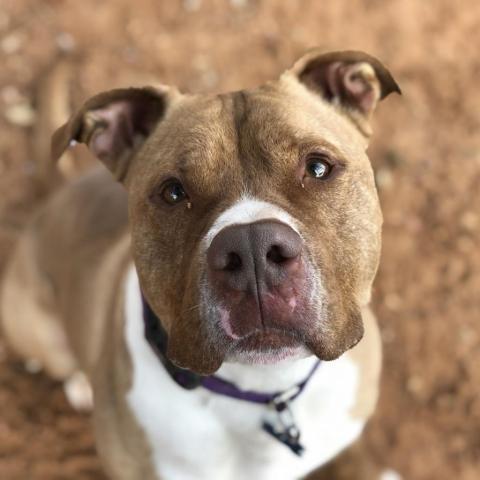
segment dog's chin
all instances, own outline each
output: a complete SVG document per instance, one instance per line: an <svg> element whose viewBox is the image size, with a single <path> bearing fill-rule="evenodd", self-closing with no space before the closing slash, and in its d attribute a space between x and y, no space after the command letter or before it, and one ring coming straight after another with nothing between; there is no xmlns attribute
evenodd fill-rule
<svg viewBox="0 0 480 480"><path fill-rule="evenodd" d="M226 355L225 360L229 362L248 364L274 364L286 360L295 360L305 358L313 354L302 342L287 334L277 331L267 331L265 332L257 332L235 342Z"/></svg>

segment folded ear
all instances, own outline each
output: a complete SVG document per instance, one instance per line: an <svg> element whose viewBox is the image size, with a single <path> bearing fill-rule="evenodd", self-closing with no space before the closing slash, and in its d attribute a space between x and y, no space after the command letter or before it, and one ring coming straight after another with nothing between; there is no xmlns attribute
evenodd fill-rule
<svg viewBox="0 0 480 480"><path fill-rule="evenodd" d="M344 51L322 54L317 50L313 50L297 61L289 72L308 89L318 94L350 117L364 135L371 136L371 129L369 122L378 102L394 91L401 94L401 90L390 73L379 60L365 53L357 51Z"/></svg>
<svg viewBox="0 0 480 480"><path fill-rule="evenodd" d="M165 87L146 87L136 88L117 89L101 93L91 98L71 117L69 121L55 132L52 138L52 158L55 162L62 154L68 146L75 142L87 144L92 153L107 166L118 180L122 181L127 172L130 160L165 114L169 98L169 89Z"/></svg>

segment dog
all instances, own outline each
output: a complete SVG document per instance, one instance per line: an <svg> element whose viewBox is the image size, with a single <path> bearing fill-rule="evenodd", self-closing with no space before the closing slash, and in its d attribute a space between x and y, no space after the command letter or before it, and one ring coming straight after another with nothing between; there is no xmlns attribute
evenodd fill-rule
<svg viewBox="0 0 480 480"><path fill-rule="evenodd" d="M218 95L190 95L166 86L118 89L93 96L52 137L52 159L58 159L69 146L84 143L103 165L60 187L39 210L21 236L5 272L1 300L3 331L13 349L25 358L35 358L53 378L63 381L69 399L78 407L87 407L92 400L97 447L107 474L113 479L221 480L236 479L299 479L330 464L356 442L377 401L381 359L381 343L376 321L368 306L380 255L382 218L372 168L366 152L371 132L370 120L379 100L400 89L388 70L374 56L354 51L324 53L313 49L276 80L256 88ZM359 469L347 478L362 478Z"/></svg>

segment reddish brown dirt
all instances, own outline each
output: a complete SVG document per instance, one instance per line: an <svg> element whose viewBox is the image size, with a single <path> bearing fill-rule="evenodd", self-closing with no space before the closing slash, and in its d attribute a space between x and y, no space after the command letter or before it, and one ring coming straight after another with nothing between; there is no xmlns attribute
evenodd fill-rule
<svg viewBox="0 0 480 480"><path fill-rule="evenodd" d="M480 97L477 84L480 74L480 12L477 0L424 2L419 0L308 1L290 2L252 0L234 1L83 0L79 2L56 0L1 0L0 9L0 263L3 267L18 232L40 195L34 179L39 155L31 149L31 127L18 125L32 123L28 103L36 110L35 93L40 74L57 58L60 49L72 49L75 72L75 101L98 91L150 76L192 91L228 90L254 85L278 74L309 46L363 49L380 57L389 65L402 87L405 96L388 99L378 112L370 154L376 171L385 218L383 259L372 300L382 326L385 354L382 394L379 409L367 432L371 454L380 463L400 472L404 479L421 480L445 479L472 480L480 479L480 343L478 323L480 315L480 138ZM89 418L73 413L63 398L61 388L41 374L31 375L0 345L0 476L1 480L104 479L95 456Z"/></svg>

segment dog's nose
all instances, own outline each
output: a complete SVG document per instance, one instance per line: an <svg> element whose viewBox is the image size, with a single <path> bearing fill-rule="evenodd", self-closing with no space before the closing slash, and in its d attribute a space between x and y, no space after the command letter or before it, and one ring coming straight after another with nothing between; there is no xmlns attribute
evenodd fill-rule
<svg viewBox="0 0 480 480"><path fill-rule="evenodd" d="M241 291L260 292L268 290L288 280L290 272L295 271L300 261L303 242L299 234L289 226L276 220L266 220L248 224L232 225L221 230L213 239L207 253L207 260L210 273L215 281L234 290Z"/></svg>

